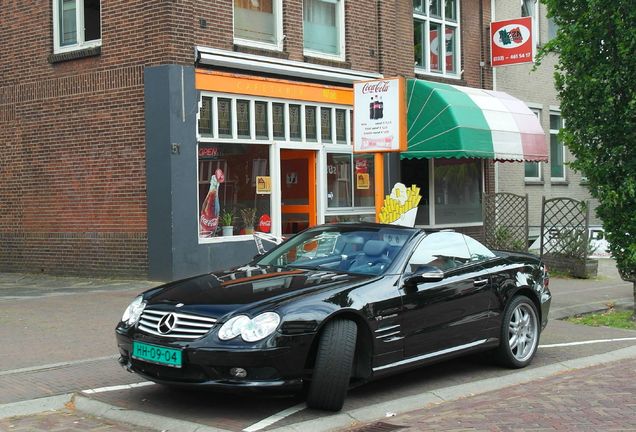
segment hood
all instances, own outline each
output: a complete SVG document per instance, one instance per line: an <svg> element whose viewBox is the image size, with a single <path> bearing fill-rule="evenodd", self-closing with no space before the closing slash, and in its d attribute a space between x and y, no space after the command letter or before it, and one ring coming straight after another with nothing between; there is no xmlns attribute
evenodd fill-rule
<svg viewBox="0 0 636 432"><path fill-rule="evenodd" d="M149 306L162 306L173 307L178 304L180 311L211 316L219 318L227 313L244 308L248 305L265 305L284 301L324 289L354 284L372 277L364 275L297 269L286 269L277 267L246 266L232 271L212 273L170 283L148 293L147 302Z"/></svg>

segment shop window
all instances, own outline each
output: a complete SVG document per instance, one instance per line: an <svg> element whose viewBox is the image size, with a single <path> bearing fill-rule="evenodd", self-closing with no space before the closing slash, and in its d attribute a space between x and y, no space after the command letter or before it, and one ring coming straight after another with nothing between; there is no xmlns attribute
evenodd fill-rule
<svg viewBox="0 0 636 432"><path fill-rule="evenodd" d="M419 204L416 225L444 225L480 223L482 219L481 203L482 183L482 164L480 160L472 159L436 159L432 161L425 159L412 159L401 161L402 183L408 186L415 184L420 188L422 199ZM431 185L433 193L431 200Z"/></svg>
<svg viewBox="0 0 636 432"><path fill-rule="evenodd" d="M268 102L258 101L255 104L255 119L256 139L269 139Z"/></svg>
<svg viewBox="0 0 636 432"><path fill-rule="evenodd" d="M274 139L285 139L285 117L284 113L285 105L281 103L273 103L272 106L273 135Z"/></svg>
<svg viewBox="0 0 636 432"><path fill-rule="evenodd" d="M560 115L555 113L550 113L550 159L551 181L566 181L565 170L565 149L558 135L559 132L562 127L562 119Z"/></svg>
<svg viewBox="0 0 636 432"><path fill-rule="evenodd" d="M374 160L372 155L353 155L349 153L327 153L327 205L330 213L326 220L332 222L350 220L370 220L367 215L360 219L360 213L375 206L374 171ZM357 216L352 219L344 216L353 216L354 212ZM334 219L336 213L343 213Z"/></svg>
<svg viewBox="0 0 636 432"><path fill-rule="evenodd" d="M347 144L346 133L346 110L342 109L336 109L336 142L339 144Z"/></svg>
<svg viewBox="0 0 636 432"><path fill-rule="evenodd" d="M282 0L234 0L234 42L239 44L268 48L282 49Z"/></svg>
<svg viewBox="0 0 636 432"><path fill-rule="evenodd" d="M321 118L321 139L323 143L329 143L332 141L331 114L332 110L329 108L320 108Z"/></svg>
<svg viewBox="0 0 636 432"><path fill-rule="evenodd" d="M101 2L98 0L54 0L53 7L54 52L58 53L87 48L95 47L101 45Z"/></svg>
<svg viewBox="0 0 636 432"><path fill-rule="evenodd" d="M259 229L259 221L264 215L266 220L271 216L270 195L257 193L258 183L269 176L269 146L231 143L220 143L216 144L200 143L198 157L199 193L199 237L204 238L220 236L222 232L222 226L232 226L231 235L249 234L253 228ZM227 221L222 220L225 215L230 215Z"/></svg>
<svg viewBox="0 0 636 432"><path fill-rule="evenodd" d="M232 100L227 98L217 98L218 126L218 133L219 137L226 138L232 138Z"/></svg>
<svg viewBox="0 0 636 432"><path fill-rule="evenodd" d="M302 135L301 114L301 105L289 104L289 112L290 134L290 139L295 141L299 141L302 139Z"/></svg>
<svg viewBox="0 0 636 432"><path fill-rule="evenodd" d="M481 200L481 162L477 160L436 159L434 166L435 214L435 224L448 224L478 222L482 221Z"/></svg>
<svg viewBox="0 0 636 432"><path fill-rule="evenodd" d="M317 137L316 124L316 107L312 106L305 106L305 135L307 141L316 141Z"/></svg>
<svg viewBox="0 0 636 432"><path fill-rule="evenodd" d="M237 134L239 138L250 138L251 134L250 129L250 101L246 100L237 100Z"/></svg>
<svg viewBox="0 0 636 432"><path fill-rule="evenodd" d="M344 0L303 0L303 26L304 48L306 55L312 55L330 57L334 57L339 60L343 59L344 49Z"/></svg>
<svg viewBox="0 0 636 432"><path fill-rule="evenodd" d="M213 132L212 126L213 122L212 111L212 97L203 97L202 99L200 111L199 116L199 121L198 126L199 134L203 136L212 136Z"/></svg>
<svg viewBox="0 0 636 432"><path fill-rule="evenodd" d="M415 72L419 73L443 75L454 77L459 77L459 25L459 2L455 0L413 0L414 35L414 50Z"/></svg>

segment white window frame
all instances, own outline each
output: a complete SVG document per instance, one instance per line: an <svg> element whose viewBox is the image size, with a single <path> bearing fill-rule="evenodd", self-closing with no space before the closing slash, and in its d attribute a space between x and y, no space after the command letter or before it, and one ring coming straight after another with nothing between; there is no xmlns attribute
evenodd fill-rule
<svg viewBox="0 0 636 432"><path fill-rule="evenodd" d="M274 43L263 42L234 36L233 39L234 44L244 46L268 50L283 51L283 42L285 38L283 34L283 17L282 0L273 0L272 3L273 15L274 13L275 28ZM234 3L232 0L232 31L234 32L235 25L234 20Z"/></svg>
<svg viewBox="0 0 636 432"><path fill-rule="evenodd" d="M335 55L313 50L305 49L303 46L303 54L310 57L328 59L326 60L344 61L345 59L346 40L345 35L346 28L345 27L345 15L344 0L331 0L338 4L336 22L337 22L339 38L338 42L339 54ZM303 25L304 23L304 17L303 19Z"/></svg>
<svg viewBox="0 0 636 432"><path fill-rule="evenodd" d="M102 42L101 35L101 10L102 2L100 1L100 39L85 41L84 7L84 0L75 0L76 4L76 36L77 43L69 46L61 46L60 42L60 20L61 18L59 12L62 0L52 0L53 25L54 54L69 52L101 46Z"/></svg>
<svg viewBox="0 0 636 432"><path fill-rule="evenodd" d="M563 177L552 177L552 160L550 160L550 176L551 182L561 183L567 181L566 166L566 152L565 145L560 141L561 147L562 156L563 164ZM550 112L550 116L559 116L561 121L561 128L563 128L565 124L560 111L552 110ZM557 135L561 129L552 129L551 126L552 126L550 121L550 139L553 135ZM551 155L551 148L550 153Z"/></svg>
<svg viewBox="0 0 636 432"><path fill-rule="evenodd" d="M529 177L525 175L525 164L529 162L524 162L524 181L529 183L538 182L542 181L542 171L543 169L542 162L536 162L536 163L538 167L538 175L535 177ZM535 108L530 107L530 110L538 117L540 124L541 122L541 109Z"/></svg>
<svg viewBox="0 0 636 432"><path fill-rule="evenodd" d="M534 43L533 44L533 62L536 56L537 48L540 44L539 25L539 4L540 4L539 0L533 0L534 2L532 13L531 15L524 15L521 13L521 17L530 16L532 21L532 35ZM521 0L521 9L523 9L524 0Z"/></svg>
<svg viewBox="0 0 636 432"><path fill-rule="evenodd" d="M423 12L416 11L413 7L413 22L419 21L424 23L424 30L426 43L423 54L424 58L424 67L415 64L414 70L416 74L436 76L442 76L455 79L460 79L462 70L461 61L461 0L456 0L457 16L457 21L447 21L445 16L446 10L446 0L442 0L441 6L442 18L431 17L429 12L430 4L429 0L422 0L427 10ZM436 23L441 25L441 31L445 38L446 26L455 27L455 45L454 50L456 66L456 73L450 73L446 71L446 46L444 43L444 50L441 62L442 72L435 71L431 71L430 66L430 43L428 35L430 34L430 22Z"/></svg>

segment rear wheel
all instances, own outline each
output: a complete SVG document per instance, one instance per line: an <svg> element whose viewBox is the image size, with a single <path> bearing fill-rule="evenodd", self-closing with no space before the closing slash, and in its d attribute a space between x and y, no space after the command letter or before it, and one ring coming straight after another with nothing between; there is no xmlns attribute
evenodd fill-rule
<svg viewBox="0 0 636 432"><path fill-rule="evenodd" d="M337 319L327 324L320 336L314 369L307 397L307 404L309 408L337 411L342 408L349 384L354 356L357 336L357 327L353 321Z"/></svg>
<svg viewBox="0 0 636 432"><path fill-rule="evenodd" d="M527 366L532 360L536 352L539 340L539 326L537 309L533 302L526 296L521 295L513 298L507 306L504 312L500 337L500 345L496 352L497 359L502 365L513 368L521 368Z"/></svg>

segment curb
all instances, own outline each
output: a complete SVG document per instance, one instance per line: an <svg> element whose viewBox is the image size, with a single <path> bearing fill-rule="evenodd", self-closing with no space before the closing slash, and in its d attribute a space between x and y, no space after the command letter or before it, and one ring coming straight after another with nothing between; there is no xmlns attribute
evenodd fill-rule
<svg viewBox="0 0 636 432"><path fill-rule="evenodd" d="M417 395L397 399L353 410L269 430L269 432L326 432L357 426L386 418L386 413L400 414L426 408L433 404L439 404L545 378L563 373L636 357L636 345L610 352L557 363L537 368L514 373L507 376L484 379L475 382L437 389ZM188 432L229 432L229 431L197 423L174 419L167 417L117 407L79 395L74 395L74 401L77 409L89 414L142 427L146 427L164 431L174 430Z"/></svg>
<svg viewBox="0 0 636 432"><path fill-rule="evenodd" d="M72 401L73 394L63 394L60 395L17 402L0 405L0 420L11 417L32 415L41 413L47 411L53 411L63 409L66 405Z"/></svg>

